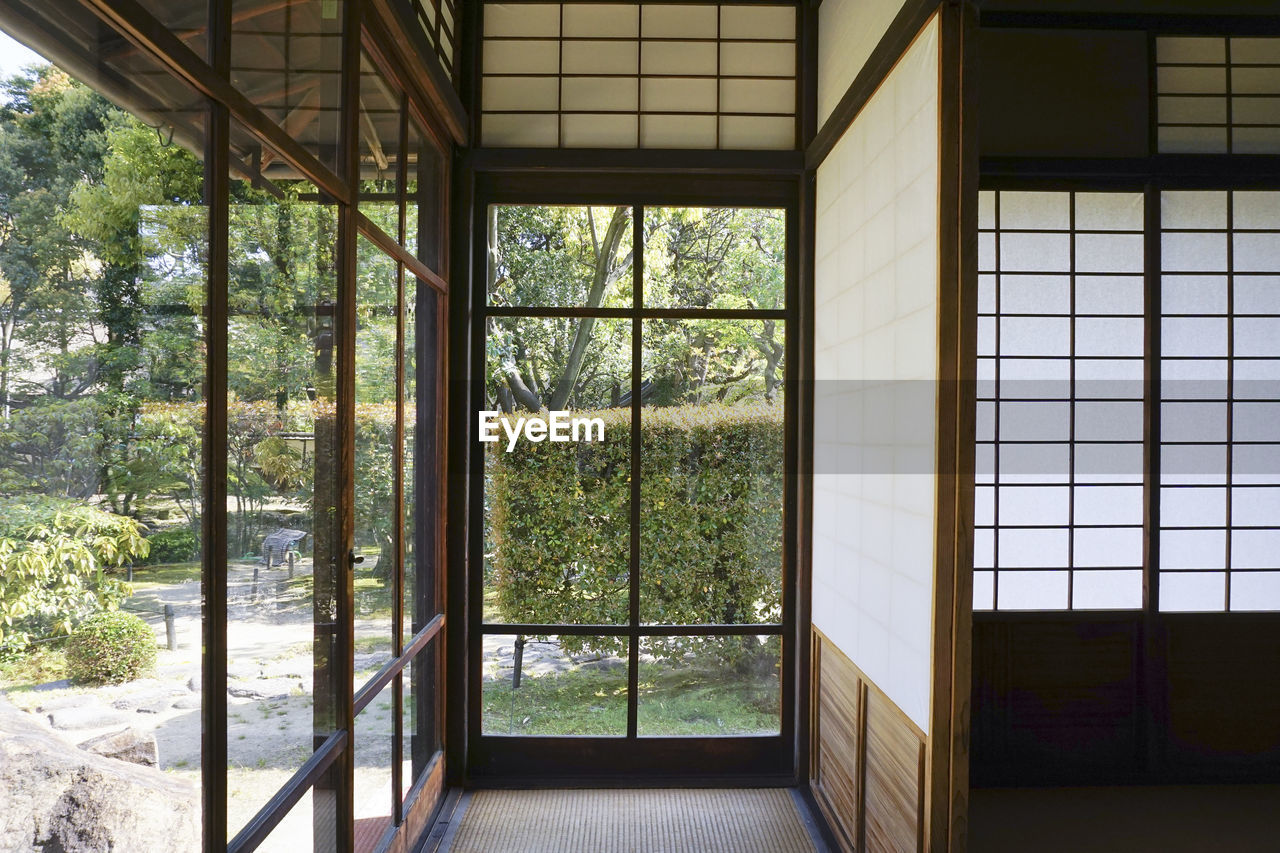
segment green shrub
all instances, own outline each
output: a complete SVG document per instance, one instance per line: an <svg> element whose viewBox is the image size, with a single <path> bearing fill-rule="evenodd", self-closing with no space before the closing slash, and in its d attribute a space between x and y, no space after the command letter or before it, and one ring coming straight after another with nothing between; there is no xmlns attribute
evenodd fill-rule
<svg viewBox="0 0 1280 853"><path fill-rule="evenodd" d="M688 624L780 623L781 619L783 520L783 421L781 405L646 407L641 425L641 621L649 623ZM605 419L605 441L593 443L518 442L508 454L505 441L489 445L489 530L487 584L496 591L496 603L506 621L531 623L626 624L628 617L630 482L630 414L627 409L574 414ZM622 652L617 638L560 638L567 651ZM645 653L674 660L691 650L689 642L648 643ZM733 643L720 647L737 662Z"/></svg>
<svg viewBox="0 0 1280 853"><path fill-rule="evenodd" d="M176 527L157 531L147 537L150 547L150 551L140 564L147 565L187 562L198 558L200 553L200 537L188 527Z"/></svg>
<svg viewBox="0 0 1280 853"><path fill-rule="evenodd" d="M78 623L99 611L113 609L131 593L128 586L110 572L128 561L145 557L149 547L137 522L75 501L33 496L0 499L0 658L21 654L35 640L69 636Z"/></svg>
<svg viewBox="0 0 1280 853"><path fill-rule="evenodd" d="M68 642L66 654L68 674L73 683L94 685L122 683L153 674L157 657L157 642L152 630L140 617L119 611L100 613L86 621L72 636Z"/></svg>

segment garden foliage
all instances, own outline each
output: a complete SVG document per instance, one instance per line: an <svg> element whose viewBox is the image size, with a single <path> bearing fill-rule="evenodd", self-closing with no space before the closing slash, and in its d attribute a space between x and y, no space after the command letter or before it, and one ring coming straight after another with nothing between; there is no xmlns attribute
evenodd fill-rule
<svg viewBox="0 0 1280 853"><path fill-rule="evenodd" d="M781 617L783 474L783 406L758 403L733 406L688 406L644 409L641 424L641 620L652 624L733 624L778 622ZM486 567L503 620L528 623L625 624L628 617L630 482L630 410L616 409L573 413L577 417L602 417L607 425L603 443L518 442L510 453L503 444L489 445L491 548ZM620 639L562 637L566 650L622 651ZM651 644L663 656L679 656L687 642Z"/></svg>
<svg viewBox="0 0 1280 853"><path fill-rule="evenodd" d="M119 611L111 611L98 614L85 622L72 636L67 645L67 662L68 674L73 683L90 685L115 684L135 680L154 673L157 657L157 642L153 630L139 616Z"/></svg>

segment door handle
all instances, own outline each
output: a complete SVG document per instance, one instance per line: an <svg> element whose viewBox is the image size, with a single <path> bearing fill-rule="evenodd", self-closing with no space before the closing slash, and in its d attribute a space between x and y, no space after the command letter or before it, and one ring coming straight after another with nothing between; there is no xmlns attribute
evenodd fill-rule
<svg viewBox="0 0 1280 853"><path fill-rule="evenodd" d="M348 555L349 566L352 570L356 566L364 563L366 558L362 555L357 555L353 548Z"/></svg>

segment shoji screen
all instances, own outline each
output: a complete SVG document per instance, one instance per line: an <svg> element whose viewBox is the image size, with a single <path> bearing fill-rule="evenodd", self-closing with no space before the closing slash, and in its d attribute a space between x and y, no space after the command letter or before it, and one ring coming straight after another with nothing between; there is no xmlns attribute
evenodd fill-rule
<svg viewBox="0 0 1280 853"><path fill-rule="evenodd" d="M813 621L815 626L924 731L928 728L931 676L934 516L935 383L937 366L939 145L938 140L939 26L936 18L922 32L817 171L817 181Z"/></svg>
<svg viewBox="0 0 1280 853"><path fill-rule="evenodd" d="M485 3L483 9L482 145L489 147L737 149L792 149L796 143L796 6L789 4L734 4L578 3Z"/></svg>
<svg viewBox="0 0 1280 853"><path fill-rule="evenodd" d="M905 0L827 0L819 8L818 120L820 125L828 118L904 4Z"/></svg>

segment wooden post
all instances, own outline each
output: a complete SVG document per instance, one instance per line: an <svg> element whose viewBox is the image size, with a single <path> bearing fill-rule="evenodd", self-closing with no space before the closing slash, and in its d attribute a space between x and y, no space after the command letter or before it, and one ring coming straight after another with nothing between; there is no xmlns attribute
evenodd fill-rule
<svg viewBox="0 0 1280 853"><path fill-rule="evenodd" d="M294 577L295 563L295 553L291 548L288 552L287 560L288 564L288 576L291 581Z"/></svg>
<svg viewBox="0 0 1280 853"><path fill-rule="evenodd" d="M166 631L167 647L169 651L174 651L177 647L175 616L175 611L173 605L167 603L164 607L164 618Z"/></svg>
<svg viewBox="0 0 1280 853"><path fill-rule="evenodd" d="M523 651L526 640L522 634L516 638L514 647L513 668L512 685L513 689L520 689L522 672Z"/></svg>

